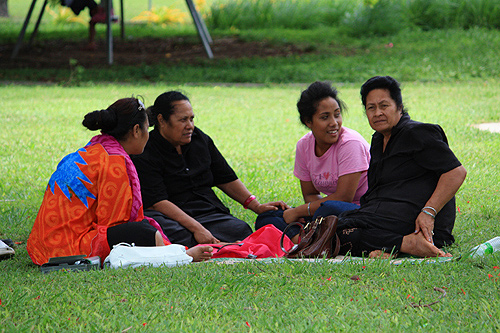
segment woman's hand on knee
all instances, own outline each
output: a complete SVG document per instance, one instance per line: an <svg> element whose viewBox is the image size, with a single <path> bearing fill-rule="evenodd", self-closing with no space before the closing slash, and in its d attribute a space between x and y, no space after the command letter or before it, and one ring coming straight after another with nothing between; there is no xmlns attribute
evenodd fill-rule
<svg viewBox="0 0 500 333"><path fill-rule="evenodd" d="M209 231L203 227L202 227L192 233L196 241L200 244L215 244L220 242L220 240L219 240L212 235L210 231Z"/></svg>
<svg viewBox="0 0 500 333"><path fill-rule="evenodd" d="M283 217L286 223L288 224L299 221L301 218L301 216L299 216L296 209L295 208L291 208L286 210L283 212Z"/></svg>
<svg viewBox="0 0 500 333"><path fill-rule="evenodd" d="M285 210L291 207L283 201L277 201L275 202L270 202L262 204L260 204L253 209L253 211L257 214L261 214L268 211L275 211L279 209L284 210Z"/></svg>

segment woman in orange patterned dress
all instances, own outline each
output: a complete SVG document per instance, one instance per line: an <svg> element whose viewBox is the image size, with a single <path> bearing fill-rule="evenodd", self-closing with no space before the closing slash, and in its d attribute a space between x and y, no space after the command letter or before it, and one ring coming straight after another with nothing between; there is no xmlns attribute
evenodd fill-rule
<svg viewBox="0 0 500 333"><path fill-rule="evenodd" d="M27 244L27 250L33 262L38 265L46 263L49 258L84 254L88 257L98 256L103 260L109 253L112 246L121 242L134 243L138 246L161 246L171 244L154 219L144 217L140 189L140 185L135 167L130 158L129 154L141 154L149 137L147 113L142 102L135 98L125 98L117 101L105 110L94 111L87 114L81 124L91 130L101 130L101 135L94 136L86 146L64 157L51 177ZM211 258L212 247L191 248L186 252L197 261Z"/></svg>

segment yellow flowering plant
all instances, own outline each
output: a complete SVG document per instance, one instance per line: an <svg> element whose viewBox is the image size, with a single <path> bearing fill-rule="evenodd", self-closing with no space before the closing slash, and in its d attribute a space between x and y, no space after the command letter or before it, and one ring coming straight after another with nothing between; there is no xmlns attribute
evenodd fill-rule
<svg viewBox="0 0 500 333"><path fill-rule="evenodd" d="M70 8L59 5L55 7L51 8L51 6L47 6L46 10L52 18L52 22L55 24L76 23L86 25L89 23L84 19L75 15Z"/></svg>
<svg viewBox="0 0 500 333"><path fill-rule="evenodd" d="M178 9L171 9L166 6L158 7L159 8L154 7L150 10L141 12L139 15L131 19L131 22L140 23L155 24L159 24L164 27L170 24L182 24L186 22L187 14Z"/></svg>

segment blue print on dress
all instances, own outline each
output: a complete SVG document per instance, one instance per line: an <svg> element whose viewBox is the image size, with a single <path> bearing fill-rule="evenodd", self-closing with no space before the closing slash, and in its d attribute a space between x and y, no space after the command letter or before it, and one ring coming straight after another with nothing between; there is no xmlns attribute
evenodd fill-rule
<svg viewBox="0 0 500 333"><path fill-rule="evenodd" d="M77 164L87 165L86 161L80 156L79 151L86 151L83 147L77 151L64 157L58 165L56 170L51 177L49 181L49 185L52 193L54 194L54 189L56 183L67 198L71 201L69 189L73 192L88 209L88 198L97 199L85 186L82 182L83 181L91 184L91 182L80 169Z"/></svg>

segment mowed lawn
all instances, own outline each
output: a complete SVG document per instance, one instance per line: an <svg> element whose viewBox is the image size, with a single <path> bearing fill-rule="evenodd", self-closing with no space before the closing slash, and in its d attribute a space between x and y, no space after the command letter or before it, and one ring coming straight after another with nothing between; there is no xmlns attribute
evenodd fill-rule
<svg viewBox="0 0 500 333"><path fill-rule="evenodd" d="M80 123L87 112L106 107L119 98L141 95L150 106L157 95L167 90L181 89L191 98L198 126L209 134L251 192L262 201L283 200L294 206L302 203L298 180L292 174L296 141L308 130L299 123L295 104L301 91L314 79L332 79L349 108L343 124L360 132L369 142L372 133L362 109L359 94L360 85L372 75L392 75L402 81L404 102L414 120L441 124L446 133L451 147L468 171L467 179L457 194L456 244L447 249L457 259L475 245L499 235L500 134L477 130L473 124L499 122L500 88L498 53L500 42L498 31L482 28L439 30L402 29L393 35L366 35L362 24L349 25L363 33L349 37L339 32L344 28L325 26L309 30L272 28L254 24L258 29L209 28L214 38L231 36L246 40L265 40L272 45L296 44L299 48L314 50L314 54L279 58L217 59L192 65L94 69L80 68L55 71L44 69L0 70L0 124L0 238L10 238L17 242L15 258L0 261L0 332L50 331L117 332L207 332L252 331L256 332L407 331L439 331L500 332L499 288L500 254L474 259L462 259L444 263L425 262L396 265L380 260L339 264L289 262L265 263L250 261L233 265L202 263L173 268L147 268L70 273L60 272L43 276L26 253L26 243L49 178L63 156L85 145L95 133L86 130ZM45 14L37 41L53 38L86 40L87 27L83 25L57 25L50 14ZM11 19L0 19L0 41L15 42L31 0L9 0ZM189 22L184 26L166 28L127 24L129 38L152 34L163 37L183 35L198 43L193 26ZM390 26L391 8L383 6L393 1L363 1L369 8L387 8L374 17L373 28ZM233 214L253 224L256 216L218 192ZM126 0L126 22L148 8L148 2ZM183 0L154 0L154 6L173 6L188 13ZM421 15L420 4L444 10L452 3L413 1ZM31 80L35 77L62 85L5 83L17 80ZM202 85L195 82L249 82L249 85ZM488 12L475 15L491 14L482 1L469 1L470 6ZM298 17L305 21L318 8L312 6ZM104 26L98 26L98 38L104 37ZM98 83L113 77L115 84ZM314 2L320 6L331 6L322 0ZM269 2L257 0L256 5L266 6ZM178 87L171 82L187 82ZM86 11L79 16L87 21ZM219 2L207 0L206 6Z"/></svg>
<svg viewBox="0 0 500 333"><path fill-rule="evenodd" d="M158 94L170 89L182 89L191 98L197 125L211 136L244 183L262 202L280 199L296 206L302 202L298 181L292 174L295 143L307 131L299 122L295 104L301 91L308 84L248 86L96 85L78 87L7 85L1 87L0 118L4 130L0 131L0 238L11 238L18 242L15 258L0 262L0 331L199 331L209 332L238 331L410 331L500 331L499 255L434 264L405 264L396 266L380 260L338 265L323 262L267 264L252 261L235 265L204 263L175 268L149 268L42 275L29 259L25 245L49 178L62 157L84 145L95 134L83 128L81 121L87 112L104 108L119 98L141 95L150 106ZM473 124L499 121L500 90L498 78L477 80L440 83L403 82L403 99L414 120L441 124L446 133L451 147L468 171L467 179L457 195L456 244L448 249L457 258L475 245L499 234L500 134L480 131ZM343 124L358 131L369 141L372 133L362 109L359 94L359 84L338 84L339 91L349 108ZM253 224L256 216L221 194L233 214Z"/></svg>

